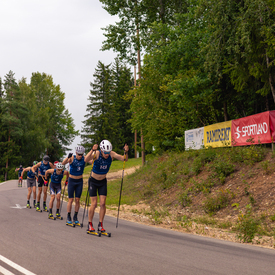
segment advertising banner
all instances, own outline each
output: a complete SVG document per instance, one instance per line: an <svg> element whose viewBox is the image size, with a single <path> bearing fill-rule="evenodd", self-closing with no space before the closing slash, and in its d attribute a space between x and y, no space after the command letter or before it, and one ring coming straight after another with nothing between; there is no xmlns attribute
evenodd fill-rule
<svg viewBox="0 0 275 275"><path fill-rule="evenodd" d="M185 150L192 149L200 149L203 147L204 143L203 144L204 132L204 127L199 128L194 129L186 131L185 132Z"/></svg>
<svg viewBox="0 0 275 275"><path fill-rule="evenodd" d="M207 126L204 127L204 146L207 147L220 147L231 146L231 121L226 121L228 122L219 123Z"/></svg>
<svg viewBox="0 0 275 275"><path fill-rule="evenodd" d="M270 124L270 128L272 140L273 144L275 141L275 111L271 111L269 112Z"/></svg>
<svg viewBox="0 0 275 275"><path fill-rule="evenodd" d="M232 121L232 138L231 136L233 146L238 146L255 144L264 143L271 143L270 122L270 116L269 111L253 115L235 120Z"/></svg>

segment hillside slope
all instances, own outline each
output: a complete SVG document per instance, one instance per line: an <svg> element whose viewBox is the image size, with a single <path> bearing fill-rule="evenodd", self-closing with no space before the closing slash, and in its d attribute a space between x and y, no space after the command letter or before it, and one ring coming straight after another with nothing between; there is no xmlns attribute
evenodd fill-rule
<svg viewBox="0 0 275 275"><path fill-rule="evenodd" d="M244 242L274 248L275 226L275 173L274 152L264 146L251 146L249 147L206 149L181 153L180 154L172 153L149 158L147 164L125 178L120 217L131 220L148 224L191 233L238 242ZM107 214L117 216L117 206L109 202ZM120 181L109 182L110 191L119 188ZM112 203L112 196L117 196L117 192L111 192L110 199Z"/></svg>

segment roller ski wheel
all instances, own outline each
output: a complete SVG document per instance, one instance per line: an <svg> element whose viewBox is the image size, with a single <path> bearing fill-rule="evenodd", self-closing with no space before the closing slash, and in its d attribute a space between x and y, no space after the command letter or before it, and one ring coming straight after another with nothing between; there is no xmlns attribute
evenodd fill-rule
<svg viewBox="0 0 275 275"><path fill-rule="evenodd" d="M102 236L111 237L111 233L105 232L106 231L102 232L99 232Z"/></svg>
<svg viewBox="0 0 275 275"><path fill-rule="evenodd" d="M56 219L63 220L63 217L60 216L60 214L56 214Z"/></svg>
<svg viewBox="0 0 275 275"><path fill-rule="evenodd" d="M30 204L27 204L26 208L27 208L31 209L32 207L31 208Z"/></svg>
<svg viewBox="0 0 275 275"><path fill-rule="evenodd" d="M45 212L49 212L50 211L46 208L48 207L44 207L43 211Z"/></svg>
<svg viewBox="0 0 275 275"><path fill-rule="evenodd" d="M83 227L83 224L80 224L79 221L74 221L75 226Z"/></svg>
<svg viewBox="0 0 275 275"><path fill-rule="evenodd" d="M87 234L92 235L99 237L101 237L101 233L99 232L93 231L89 231L87 228Z"/></svg>
<svg viewBox="0 0 275 275"><path fill-rule="evenodd" d="M99 222L98 227L98 232L102 234L101 235L109 237L111 237L111 233L106 232L106 231L103 227L103 223L101 222Z"/></svg>
<svg viewBox="0 0 275 275"><path fill-rule="evenodd" d="M70 221L67 221L66 224L68 226L75 227L75 224Z"/></svg>
<svg viewBox="0 0 275 275"><path fill-rule="evenodd" d="M49 214L48 218L54 220L56 220L56 217L53 216L53 214Z"/></svg>
<svg viewBox="0 0 275 275"><path fill-rule="evenodd" d="M36 211L38 212L42 212L42 210L38 207L36 207Z"/></svg>

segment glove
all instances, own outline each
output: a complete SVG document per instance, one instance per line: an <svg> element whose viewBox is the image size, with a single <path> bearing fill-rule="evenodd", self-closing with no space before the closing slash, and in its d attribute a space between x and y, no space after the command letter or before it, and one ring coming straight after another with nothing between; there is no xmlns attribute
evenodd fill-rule
<svg viewBox="0 0 275 275"><path fill-rule="evenodd" d="M21 175L20 180L23 180L23 177Z"/></svg>
<svg viewBox="0 0 275 275"><path fill-rule="evenodd" d="M48 181L44 181L44 185L47 185L48 183Z"/></svg>
<svg viewBox="0 0 275 275"><path fill-rule="evenodd" d="M69 153L68 156L68 158L71 158L73 154L71 153Z"/></svg>
<svg viewBox="0 0 275 275"><path fill-rule="evenodd" d="M66 179L65 183L66 187L68 185L68 181Z"/></svg>

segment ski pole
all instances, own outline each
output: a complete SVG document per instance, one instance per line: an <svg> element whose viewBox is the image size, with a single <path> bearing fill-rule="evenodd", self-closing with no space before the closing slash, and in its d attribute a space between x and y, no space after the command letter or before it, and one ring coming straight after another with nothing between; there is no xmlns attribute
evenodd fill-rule
<svg viewBox="0 0 275 275"><path fill-rule="evenodd" d="M62 207L64 196L66 186L66 182L65 181L64 186L62 197L60 208L60 216L61 214Z"/></svg>
<svg viewBox="0 0 275 275"><path fill-rule="evenodd" d="M86 210L86 207L88 204L87 200L89 200L88 194L89 190L89 179L88 182L88 188L85 201L85 205L83 215L81 226L82 229L83 226L84 218Z"/></svg>
<svg viewBox="0 0 275 275"><path fill-rule="evenodd" d="M124 169L125 167L126 153L124 149L124 161L123 165L122 178L120 192L119 202L118 209L117 219L116 228L118 227L119 213L121 200L122 190L123 185Z"/></svg>
<svg viewBox="0 0 275 275"><path fill-rule="evenodd" d="M88 206L89 199L88 195L89 191L89 186L90 188L89 183L89 181L90 177L88 180L88 185L86 197L85 201L85 205L83 215L81 226L82 229L83 226L84 218L86 210L87 204ZM95 152L91 166L91 173L92 175L93 164L94 166L94 161L96 154Z"/></svg>

